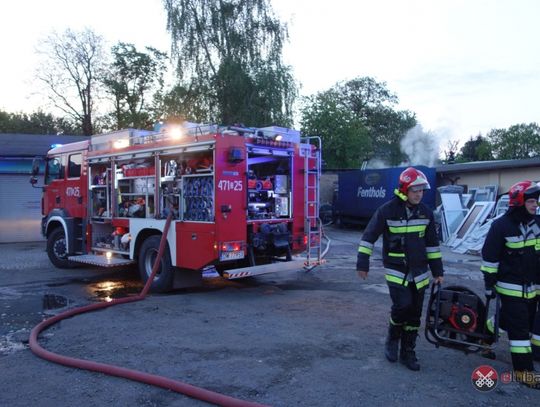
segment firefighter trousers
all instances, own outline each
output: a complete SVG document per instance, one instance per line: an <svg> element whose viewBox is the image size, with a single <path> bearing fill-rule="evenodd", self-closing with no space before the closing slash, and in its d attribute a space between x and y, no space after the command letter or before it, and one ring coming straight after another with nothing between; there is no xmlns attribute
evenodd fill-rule
<svg viewBox="0 0 540 407"><path fill-rule="evenodd" d="M500 327L507 332L509 341L513 367L514 371L530 371L534 370L531 343L531 334L535 322L535 318L537 303L536 299L524 299L505 295L501 295L500 323Z"/></svg>
<svg viewBox="0 0 540 407"><path fill-rule="evenodd" d="M391 314L391 322L396 325L402 325L405 330L418 331L421 323L421 317L423 304L425 293L425 289L418 290L413 282L409 282L408 285L402 285L391 283L388 284L390 295L392 301Z"/></svg>
<svg viewBox="0 0 540 407"><path fill-rule="evenodd" d="M535 315L534 322L532 327L531 336L531 344L532 348L533 356L535 360L540 361L540 299L538 294L536 298Z"/></svg>

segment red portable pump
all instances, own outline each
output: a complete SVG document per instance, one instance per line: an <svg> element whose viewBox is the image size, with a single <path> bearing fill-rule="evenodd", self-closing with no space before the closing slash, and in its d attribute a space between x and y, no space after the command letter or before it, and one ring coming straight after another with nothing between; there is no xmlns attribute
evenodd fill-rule
<svg viewBox="0 0 540 407"><path fill-rule="evenodd" d="M433 284L428 304L425 327L425 335L427 340L438 347L442 346L456 349L469 353L490 350L498 338L498 311L499 305L497 300L494 317L494 332L488 332L486 324L489 312L490 300L485 304L480 297L468 288L460 286L450 286L442 288L439 284Z"/></svg>

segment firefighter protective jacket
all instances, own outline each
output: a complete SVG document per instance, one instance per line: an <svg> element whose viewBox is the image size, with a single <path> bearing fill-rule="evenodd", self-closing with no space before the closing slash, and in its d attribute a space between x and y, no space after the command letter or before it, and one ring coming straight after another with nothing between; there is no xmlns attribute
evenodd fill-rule
<svg viewBox="0 0 540 407"><path fill-rule="evenodd" d="M406 202L397 197L382 206L376 211L365 230L358 249L357 270L362 271L369 271L369 260L373 250L374 244L380 235L383 234L383 263L386 270L386 279L389 284L407 285L413 280L418 290L424 288L429 284L428 264L434 277L443 276L442 259L432 211L425 205L421 203L412 208L412 213L407 220Z"/></svg>
<svg viewBox="0 0 540 407"><path fill-rule="evenodd" d="M535 297L535 283L537 283L540 264L539 258L540 252L540 227L537 219L530 220L526 227L511 213L507 213L494 221L488 233L482 249L482 263L481 267L484 277L486 288L494 287L499 294L513 297L530 299Z"/></svg>

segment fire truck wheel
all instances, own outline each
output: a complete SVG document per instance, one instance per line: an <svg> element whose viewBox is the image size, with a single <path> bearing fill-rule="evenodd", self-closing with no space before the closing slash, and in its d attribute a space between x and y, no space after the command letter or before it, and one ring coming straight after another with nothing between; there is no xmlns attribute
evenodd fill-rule
<svg viewBox="0 0 540 407"><path fill-rule="evenodd" d="M157 256L161 239L161 235L155 235L147 238L142 244L138 260L139 272L143 283L146 283L151 274L154 263ZM171 265L171 261L168 246L167 246L161 259L160 266L152 283L151 288L152 292L164 292L170 290L172 287L174 271Z"/></svg>
<svg viewBox="0 0 540 407"><path fill-rule="evenodd" d="M65 234L63 228L59 227L52 231L49 235L47 239L47 253L50 260L53 265L59 268L71 268L75 266L75 264L67 259L66 244L66 239Z"/></svg>

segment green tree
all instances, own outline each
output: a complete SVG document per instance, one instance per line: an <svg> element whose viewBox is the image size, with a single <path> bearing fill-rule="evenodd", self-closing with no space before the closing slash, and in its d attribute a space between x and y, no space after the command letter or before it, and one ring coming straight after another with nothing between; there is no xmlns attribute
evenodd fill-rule
<svg viewBox="0 0 540 407"><path fill-rule="evenodd" d="M38 52L42 55L43 60L37 70L37 77L45 86L47 92L46 96L53 105L62 111L73 120L79 123L84 135L90 136L94 131L94 120L95 104L94 100L100 84L98 78L102 77L105 60L102 37L88 29L78 32L68 29L62 35L54 32L41 42Z"/></svg>
<svg viewBox="0 0 540 407"><path fill-rule="evenodd" d="M400 149L401 141L407 132L416 126L417 122L414 114L408 111L400 111L393 109L398 101L397 96L388 90L384 82L378 82L374 79L369 77L360 77L347 82L339 82L327 91L321 92L314 96L307 99L302 112L302 123L304 131L313 132L312 127L308 124L314 122L314 117L319 117L321 121L327 119L326 114L333 116L337 113L340 120L339 129L344 129L352 125L353 131L346 130L348 135L357 134L358 139L349 139L342 145L347 149L353 143L352 151L356 152L356 145L361 146L360 162L368 159L375 158L383 160L391 165L398 165L408 157ZM326 160L334 160L338 164L346 164L337 157L331 158L326 154ZM333 132L337 138L341 136L336 126ZM331 99L332 103L325 103L321 100ZM358 131L358 122L362 125L362 131ZM324 112L325 108L329 108L331 112ZM331 125L335 125L338 120L334 120ZM363 140L366 136L370 141Z"/></svg>
<svg viewBox="0 0 540 407"><path fill-rule="evenodd" d="M417 123L414 113L407 111L396 111L389 107L384 106L375 109L370 113L370 117L366 122L373 147L373 157L377 158L389 163L390 165L395 166L407 160L407 155L401 150L401 143L407 132L415 127Z"/></svg>
<svg viewBox="0 0 540 407"><path fill-rule="evenodd" d="M398 103L398 97L387 88L385 82L379 82L371 77L359 77L344 83L341 83L337 85L342 95L343 103L360 118L365 122L369 122L374 114L389 107L393 106Z"/></svg>
<svg viewBox="0 0 540 407"><path fill-rule="evenodd" d="M169 91L165 93L162 99L162 105L160 109L162 116L165 120L176 120L183 121L185 120L200 123L210 121L209 106L205 104L205 100L199 97L200 93L204 93L208 90L198 88L196 83L193 82L189 85L183 85L179 83L172 87Z"/></svg>
<svg viewBox="0 0 540 407"><path fill-rule="evenodd" d="M342 104L341 95L334 90L330 89L305 99L302 114L301 126L303 134L317 135L321 137L322 143L322 155L326 168L336 169L343 168L358 168L363 161L369 159L371 155L371 141L368 135L368 131L360 119L346 106Z"/></svg>
<svg viewBox="0 0 540 407"><path fill-rule="evenodd" d="M489 141L484 137L480 133L476 137L472 137L463 145L456 159L460 162L471 162L492 160L493 158L491 151L491 145Z"/></svg>
<svg viewBox="0 0 540 407"><path fill-rule="evenodd" d="M519 159L530 158L540 156L540 128L537 123L532 123L528 124L520 124L514 125L507 129L493 129L488 133L486 137L489 141L492 147L493 154L496 159Z"/></svg>
<svg viewBox="0 0 540 407"><path fill-rule="evenodd" d="M30 114L22 113L9 113L4 111L0 111L0 133L42 134L65 134L76 135L81 134L81 129L75 124L64 118L58 118L49 113L39 110Z"/></svg>
<svg viewBox="0 0 540 407"><path fill-rule="evenodd" d="M251 126L278 124L289 127L292 123L292 107L297 94L297 88L289 67L282 63L282 46L287 37L287 28L274 16L269 0L164 0L168 18L167 26L172 38L172 53L176 59L179 78L179 89L189 89L189 98L199 99L197 105L203 107L208 120L224 123L241 123ZM189 115L180 111L178 115Z"/></svg>
<svg viewBox="0 0 540 407"><path fill-rule="evenodd" d="M149 46L145 48L146 52L139 52L134 45L121 42L112 47L113 60L103 81L107 93L111 96L114 106L114 110L109 116L112 120L112 128L119 129L128 127L147 128L160 117L153 116L152 109L157 101L161 96L164 84L164 75L166 67L167 54Z"/></svg>
<svg viewBox="0 0 540 407"><path fill-rule="evenodd" d="M337 84L338 92L342 95L343 103L351 109L358 118L360 118L369 131L373 147L373 157L387 162L392 165L397 165L406 159L406 155L402 153L400 147L401 141L407 132L416 126L417 122L413 112L394 110L399 100L396 94L389 90L385 82L380 82L370 77L359 77L344 83Z"/></svg>

